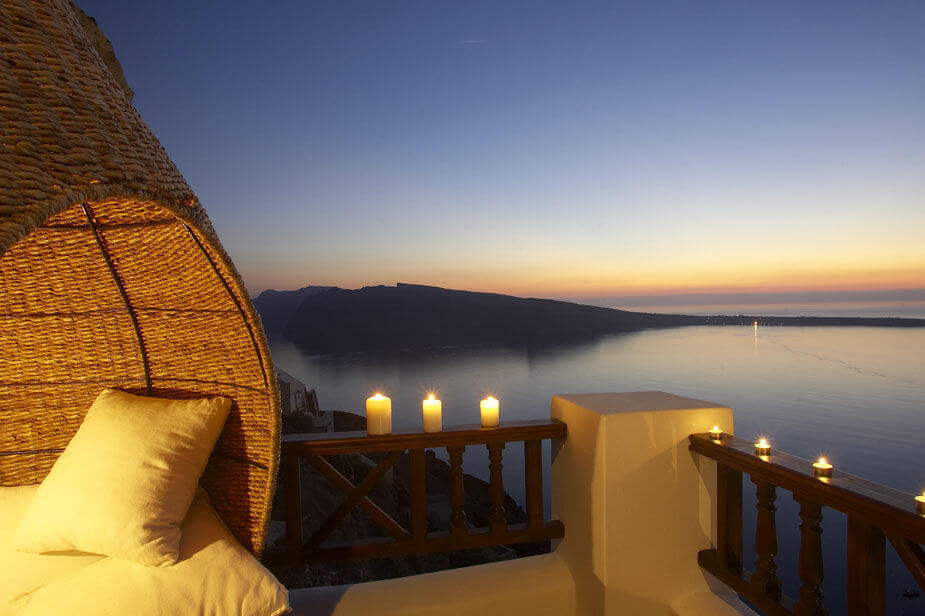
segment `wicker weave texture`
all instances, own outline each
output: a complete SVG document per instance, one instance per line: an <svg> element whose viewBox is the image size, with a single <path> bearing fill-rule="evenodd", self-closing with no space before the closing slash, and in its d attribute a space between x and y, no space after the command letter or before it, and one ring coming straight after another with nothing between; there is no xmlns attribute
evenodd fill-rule
<svg viewBox="0 0 925 616"><path fill-rule="evenodd" d="M21 485L40 481L73 435L94 398L105 386L169 397L229 396L235 404L202 480L217 511L241 543L259 556L265 537L279 457L279 397L262 327L239 277L197 199L101 59L66 1L3 0L0 4L0 330L0 484Z"/></svg>

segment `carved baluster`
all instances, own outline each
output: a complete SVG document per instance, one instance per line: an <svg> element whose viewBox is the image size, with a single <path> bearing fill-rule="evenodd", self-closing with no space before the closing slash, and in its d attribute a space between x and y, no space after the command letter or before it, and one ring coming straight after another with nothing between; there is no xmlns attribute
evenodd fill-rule
<svg viewBox="0 0 925 616"><path fill-rule="evenodd" d="M450 463L450 497L452 513L451 518L451 533L455 535L462 535L467 534L466 514L464 509L465 500L462 465L465 446L447 447Z"/></svg>
<svg viewBox="0 0 925 616"><path fill-rule="evenodd" d="M751 477L756 486L756 493L758 500L756 504L757 514L757 523L755 545L757 556L755 564L755 573L751 576L750 583L757 591L776 601L781 598L781 583L776 573L777 568L775 562L778 547L777 543L775 513L776 487L763 480Z"/></svg>
<svg viewBox="0 0 925 616"><path fill-rule="evenodd" d="M505 496L503 484L502 463L502 457L505 443L501 442L487 443L489 454L490 486L490 529L494 532L503 532L507 530L505 515L504 500Z"/></svg>
<svg viewBox="0 0 925 616"><path fill-rule="evenodd" d="M795 495L795 499L800 503L800 523L801 538L798 571L802 584L799 591L799 599L794 608L794 616L825 616L827 612L823 605L823 595L820 589L823 579L823 564L821 538L822 530L821 526L822 514L820 505L811 501L800 495Z"/></svg>

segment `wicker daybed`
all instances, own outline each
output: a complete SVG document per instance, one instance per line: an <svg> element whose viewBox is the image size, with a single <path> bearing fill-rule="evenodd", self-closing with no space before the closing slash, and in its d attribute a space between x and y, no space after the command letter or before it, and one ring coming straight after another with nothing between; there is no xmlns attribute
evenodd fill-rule
<svg viewBox="0 0 925 616"><path fill-rule="evenodd" d="M191 398L221 394L234 403L202 479L213 506L239 542L259 558L264 543L277 470L279 450L279 401L276 382L262 327L240 279L195 195L131 104L131 96L106 40L92 21L66 0L4 0L0 5L0 339L0 486L40 483L76 431L86 411L103 387L168 398Z"/></svg>

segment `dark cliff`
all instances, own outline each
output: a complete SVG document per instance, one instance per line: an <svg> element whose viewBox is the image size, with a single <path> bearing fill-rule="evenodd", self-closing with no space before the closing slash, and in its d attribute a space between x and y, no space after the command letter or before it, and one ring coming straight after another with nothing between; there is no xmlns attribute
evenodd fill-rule
<svg viewBox="0 0 925 616"><path fill-rule="evenodd" d="M309 353L316 354L432 348L468 345L502 345L522 347L535 347L589 340L604 335L651 328L697 325L750 325L756 320L763 326L863 326L924 327L923 319L824 317L783 317L744 315L728 316L700 316L642 313L584 305L548 299L522 298L497 294L461 291L400 283L395 286L378 286L349 290L333 287L309 287L289 292L265 291L255 302L269 334L281 334Z"/></svg>
<svg viewBox="0 0 925 616"><path fill-rule="evenodd" d="M316 353L323 353L439 347L480 344L533 345L592 338L607 333L627 331L644 327L693 324L702 320L696 317L644 314L543 299L523 298L494 294L460 291L413 285L399 284L393 287L381 286L350 290L335 288L305 299L284 329L285 335L299 346Z"/></svg>
<svg viewBox="0 0 925 616"><path fill-rule="evenodd" d="M269 289L262 292L258 297L253 300L254 305L261 317L265 330L269 334L275 334L282 333L286 325L296 313L299 307L306 298L328 290L331 287L315 286L308 286L292 291L280 291Z"/></svg>

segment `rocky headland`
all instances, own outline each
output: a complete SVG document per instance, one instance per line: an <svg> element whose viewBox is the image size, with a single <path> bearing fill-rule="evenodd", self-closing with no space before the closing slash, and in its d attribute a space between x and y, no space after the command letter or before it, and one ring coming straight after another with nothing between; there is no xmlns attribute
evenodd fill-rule
<svg viewBox="0 0 925 616"><path fill-rule="evenodd" d="M283 336L308 353L319 354L435 348L470 345L495 345L536 347L590 340L604 335L645 329L698 325L752 325L756 320L762 326L846 326L925 327L925 319L829 317L782 317L761 315L705 316L642 313L579 304L562 301L453 290L435 287L399 283L395 286L375 286L352 290L330 287L308 287L295 291L264 291L254 302L269 333Z"/></svg>

